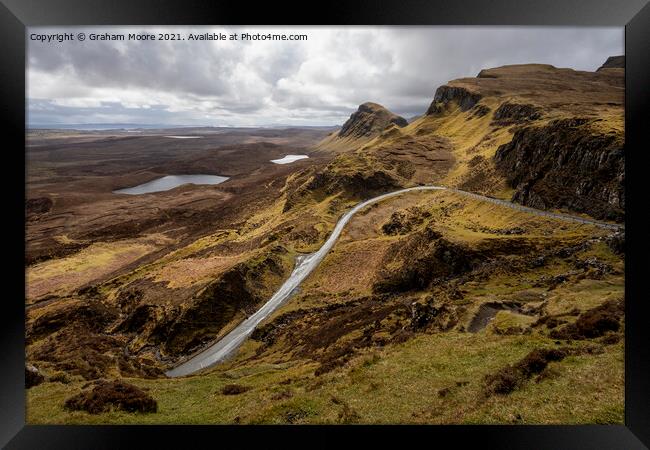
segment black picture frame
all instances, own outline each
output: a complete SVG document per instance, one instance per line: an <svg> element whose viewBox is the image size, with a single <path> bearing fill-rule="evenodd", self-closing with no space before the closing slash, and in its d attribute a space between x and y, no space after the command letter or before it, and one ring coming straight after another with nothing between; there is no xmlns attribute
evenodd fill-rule
<svg viewBox="0 0 650 450"><path fill-rule="evenodd" d="M612 1L602 0L457 0L453 2L406 0L378 2L370 0L321 5L317 11L315 4L290 5L268 2L252 5L247 2L147 0L1 0L0 17L2 116L5 146L2 156L5 166L4 223L5 227L3 277L6 287L0 317L3 348L0 354L0 391L2 424L0 430L0 445L10 449L27 448L129 448L141 442L148 447L177 447L200 441L225 446L225 436L249 443L253 429L256 438L271 439L271 434L287 433L292 443L314 446L336 445L349 440L355 433L366 446L372 441L383 442L397 432L408 435L407 445L418 441L439 444L449 441L456 448L473 444L485 448L534 449L640 449L650 447L650 424L648 310L644 287L648 238L643 229L644 209L644 145L650 118L650 7L645 0ZM625 110L626 144L626 278L625 425L551 426L372 426L336 427L310 426L292 427L178 426L33 426L25 425L24 352L24 235L24 191L17 187L25 184L24 156L25 132L25 27L43 25L135 25L244 24L438 25L538 25L625 26L626 79Z"/></svg>

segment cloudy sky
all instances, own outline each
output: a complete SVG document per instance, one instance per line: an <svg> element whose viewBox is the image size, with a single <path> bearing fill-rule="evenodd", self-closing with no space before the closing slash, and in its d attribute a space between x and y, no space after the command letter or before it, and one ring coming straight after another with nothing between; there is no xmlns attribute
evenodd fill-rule
<svg viewBox="0 0 650 450"><path fill-rule="evenodd" d="M163 28L141 27L70 27L66 28L30 28L27 32L28 51L27 80L28 121L31 126L90 123L123 123L210 126L339 125L363 102L374 101L405 117L422 114L428 106L437 87L452 79L476 76L480 69L518 63L545 63L582 70L595 71L608 56L624 54L624 28L502 27L315 27L302 28L286 27L167 27ZM41 42L29 39L32 34L67 33L179 33L184 37L191 33L264 33L307 34L307 41L125 41Z"/></svg>

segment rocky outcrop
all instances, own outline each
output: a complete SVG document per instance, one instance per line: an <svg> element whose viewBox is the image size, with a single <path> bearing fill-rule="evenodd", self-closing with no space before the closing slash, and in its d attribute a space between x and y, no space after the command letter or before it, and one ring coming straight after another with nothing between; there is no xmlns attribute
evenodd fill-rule
<svg viewBox="0 0 650 450"><path fill-rule="evenodd" d="M515 132L512 141L499 147L494 158L497 168L515 190L512 200L518 203L542 209L560 208L586 213L596 218L623 221L625 204L624 172L625 160L622 136L613 133L603 134L596 131L586 119L561 119L553 121L546 126L521 128Z"/></svg>
<svg viewBox="0 0 650 450"><path fill-rule="evenodd" d="M401 235L409 233L426 219L430 217L430 213L426 211L423 211L419 208L415 207L405 210L407 211L395 211L391 216L388 222L384 223L381 228L383 233L387 235Z"/></svg>
<svg viewBox="0 0 650 450"><path fill-rule="evenodd" d="M49 309L45 313L41 314L33 320L28 321L26 332L26 337L27 343L31 343L51 334L72 324L76 324L82 326L91 332L100 332L117 317L117 311L113 308L111 308L98 301L85 301L81 300L76 302L67 302Z"/></svg>
<svg viewBox="0 0 650 450"><path fill-rule="evenodd" d="M36 386L40 384L44 381L44 377L36 367L28 363L25 368L25 388L28 389L32 387Z"/></svg>
<svg viewBox="0 0 650 450"><path fill-rule="evenodd" d="M607 237L605 241L608 246L615 254L620 255L625 254L625 233L623 229Z"/></svg>
<svg viewBox="0 0 650 450"><path fill-rule="evenodd" d="M597 71L601 71L602 69L617 68L625 68L625 57L624 55L620 55L618 56L610 56L601 67L598 68Z"/></svg>
<svg viewBox="0 0 650 450"><path fill-rule="evenodd" d="M427 227L422 231L413 234L407 238L396 243L390 248L385 257L386 266L391 262L400 261L404 262L398 269L382 270L378 274L372 290L376 293L399 293L426 288L434 279L463 273L469 271L481 258L477 253L462 245L453 243L443 238L441 234Z"/></svg>
<svg viewBox="0 0 650 450"><path fill-rule="evenodd" d="M350 137L357 138L366 138L378 136L382 132L391 126L404 127L408 124L407 120L400 116L396 115L377 103L368 102L359 106L358 110L352 114L348 120L343 125L338 134L340 138Z"/></svg>
<svg viewBox="0 0 650 450"><path fill-rule="evenodd" d="M481 95L476 92L471 91L463 87L457 86L443 85L436 90L433 101L427 111L426 115L436 114L444 111L445 107L451 103L455 103L460 107L461 111L466 111L474 107L481 100Z"/></svg>
<svg viewBox="0 0 650 450"><path fill-rule="evenodd" d="M484 105L479 104L474 107L472 112L472 116L475 117L482 117L488 114L491 110L490 108Z"/></svg>
<svg viewBox="0 0 650 450"><path fill-rule="evenodd" d="M93 332L82 324L76 323L54 333L30 346L27 353L28 359L54 370L65 372L74 376L80 376L87 380L91 380L104 377L111 373L118 373L122 376L129 377L154 378L162 375L162 371L155 361L130 355L124 349L124 340L118 336L109 335L103 332Z"/></svg>
<svg viewBox="0 0 650 450"><path fill-rule="evenodd" d="M533 105L505 102L498 107L493 116L492 124L495 125L503 126L535 120L541 118L541 113L539 108Z"/></svg>

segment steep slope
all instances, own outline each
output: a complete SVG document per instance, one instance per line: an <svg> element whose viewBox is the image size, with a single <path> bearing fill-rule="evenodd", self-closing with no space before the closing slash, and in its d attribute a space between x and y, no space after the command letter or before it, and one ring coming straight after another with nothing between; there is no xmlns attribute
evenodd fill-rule
<svg viewBox="0 0 650 450"><path fill-rule="evenodd" d="M559 208L583 212L595 217L619 222L624 220L625 196L624 187L625 165L622 135L602 132L594 128L597 123L586 118L556 119L546 125L535 127L522 127L516 131L512 141L499 147L494 158L497 169L515 189L512 200L527 205L542 209Z"/></svg>
<svg viewBox="0 0 650 450"><path fill-rule="evenodd" d="M598 218L622 220L624 205L623 101L624 97L624 78L622 69L610 69L597 72L583 72L543 65L509 66L481 71L477 78L456 80L438 89L428 112L431 123L464 115L467 122L482 121L485 133L474 133L473 138L481 140L454 151L459 161L448 181L466 187L478 184L479 190L490 191L489 186L480 186L481 179L506 180L506 189L500 194L507 195L507 188L514 189L512 200L536 207L565 209L586 213Z"/></svg>
<svg viewBox="0 0 650 450"><path fill-rule="evenodd" d="M338 134L340 138L350 137L363 138L374 137L393 124L399 127L403 127L407 125L406 119L396 115L389 111L381 105L372 102L368 102L359 106L358 110L344 123Z"/></svg>
<svg viewBox="0 0 650 450"><path fill-rule="evenodd" d="M625 203L624 180L624 128L623 124L624 74L621 57L612 57L596 72L577 71L541 64L514 65L482 70L477 77L454 80L438 88L429 107L424 115L406 124L381 107L364 104L337 133L333 133L320 144L319 148L339 154L325 169L296 178L297 191L288 188L287 194L292 203L307 192L327 185L330 195L339 192L358 198L393 187L435 182L501 198L544 209L558 209L587 214L599 219L622 221ZM375 189L361 189L354 187L364 179L388 179Z"/></svg>
<svg viewBox="0 0 650 450"><path fill-rule="evenodd" d="M78 394L87 382L73 377L66 385L53 380L59 376L48 370L48 381L28 390L29 423L98 423L116 421L128 423L320 423L620 423L623 419L623 256L612 249L607 231L573 223L564 223L486 204L451 192L414 192L361 211L345 230L332 251L292 298L252 335L235 358L200 375L175 379L147 379L138 373L121 371L133 384L146 389L161 406L159 413L144 416L125 413L92 416L70 413L63 406L66 399ZM97 321L111 321L110 312L96 311ZM576 407L570 410L558 406L569 402Z"/></svg>
<svg viewBox="0 0 650 450"><path fill-rule="evenodd" d="M602 66L596 71L600 71L604 69L617 68L625 69L625 57L624 55L620 55L618 56L612 56L608 58Z"/></svg>
<svg viewBox="0 0 650 450"><path fill-rule="evenodd" d="M483 70L476 77L454 80L438 88L426 114L404 127L391 127L346 156L337 158L327 169L337 173L347 166L358 170L380 170L392 176L401 185L437 182L546 209L562 209L591 215L595 218L622 221L625 202L623 132L624 69L613 67L621 61L609 59L605 66L611 67L594 72L577 71L539 64L515 65Z"/></svg>
<svg viewBox="0 0 650 450"><path fill-rule="evenodd" d="M358 108L342 126L340 130L333 132L320 143L317 148L333 151L344 151L357 148L363 144L376 137L386 130L393 127L399 128L407 125L408 123L406 119L393 113L381 105L371 102L366 102L358 107Z"/></svg>
<svg viewBox="0 0 650 450"><path fill-rule="evenodd" d="M454 80L438 88L426 113L406 125L384 109L363 106L320 146L324 162L263 183L253 197L234 190L239 213L209 222L213 230L201 239L179 243L174 252L147 260L113 278L60 298L39 297L41 305L28 309L28 359L46 375L45 382L28 390L29 422L119 422L342 423L621 423L623 419L623 350L624 234L527 214L449 192L409 193L358 212L332 250L289 300L258 328L234 359L203 374L184 379L165 380L160 372L229 330L263 302L287 276L297 257L318 249L342 213L363 198L421 183L444 184L548 209L566 209L618 221L624 209L623 68L612 67L589 73L530 63L484 70L477 77ZM145 417L124 414L87 417L69 413L61 406L90 380L107 376L132 377L162 405L159 413ZM210 211L220 216L229 211L221 206ZM64 269L80 263L68 256ZM568 403L577 406L570 411L557 406Z"/></svg>

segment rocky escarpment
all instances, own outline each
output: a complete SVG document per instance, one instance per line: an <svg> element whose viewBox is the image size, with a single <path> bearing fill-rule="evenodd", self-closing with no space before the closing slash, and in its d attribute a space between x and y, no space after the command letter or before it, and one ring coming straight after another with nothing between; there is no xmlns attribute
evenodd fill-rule
<svg viewBox="0 0 650 450"><path fill-rule="evenodd" d="M534 105L505 102L498 107L494 113L492 124L494 125L505 126L539 119L542 115L540 109Z"/></svg>
<svg viewBox="0 0 650 450"><path fill-rule="evenodd" d="M598 120L576 119L561 119L550 122L547 126L521 128L515 132L512 141L499 147L494 158L497 168L515 190L512 200L519 203L541 209L560 208L586 213L596 218L619 221L623 221L625 204L624 173L625 159L622 136L613 132L605 133L598 132L593 125Z"/></svg>
<svg viewBox="0 0 650 450"><path fill-rule="evenodd" d="M434 279L448 276L457 275L469 271L481 259L478 254L465 246L452 243L443 238L441 234L429 228L425 228L423 231L415 233L408 238L397 242L390 248L384 259L386 268L379 273L373 288L374 293L399 293L426 288ZM397 269L389 266L398 262L402 263Z"/></svg>
<svg viewBox="0 0 650 450"><path fill-rule="evenodd" d="M358 110L352 114L348 120L343 125L338 134L339 137L373 137L379 134L390 126L394 125L401 127L408 125L407 120L400 116L396 115L381 105L371 102L367 102L359 106Z"/></svg>
<svg viewBox="0 0 650 450"><path fill-rule="evenodd" d="M619 68L624 68L625 66L625 57L624 55L621 55L617 56L610 56L601 67L598 68L597 71L601 71L602 69Z"/></svg>
<svg viewBox="0 0 650 450"><path fill-rule="evenodd" d="M479 93L471 91L463 87L446 85L443 85L438 88L435 93L434 98L425 115L432 115L442 112L451 103L455 103L460 107L461 111L466 111L474 107L479 102L482 97Z"/></svg>
<svg viewBox="0 0 650 450"><path fill-rule="evenodd" d="M559 208L588 214L601 219L622 221L624 208L624 155L623 151L624 57L610 57L597 72L580 71L543 64L512 65L482 70L477 77L452 80L437 90L433 101L417 132L419 138L427 133L444 133L452 143L456 164L448 182L464 189L500 196L511 188L515 189L513 200L534 207L550 209Z"/></svg>
<svg viewBox="0 0 650 450"><path fill-rule="evenodd" d="M134 376L146 378L161 376L162 372L157 363L145 357L141 358L130 354L124 350L125 341L121 336L107 334L106 330L110 323L117 318L117 310L104 304L98 299L77 298L76 300L62 300L50 307L44 307L45 311L28 310L26 326L27 358L53 374L62 372L89 380L100 378L110 374L117 374L128 377Z"/></svg>
<svg viewBox="0 0 650 450"><path fill-rule="evenodd" d="M408 121L404 118L393 113L381 105L371 102L367 102L360 105L357 109L342 126L338 132L333 132L315 146L317 150L327 152L343 153L358 149L372 140L386 133L393 133L408 125Z"/></svg>
<svg viewBox="0 0 650 450"><path fill-rule="evenodd" d="M409 124L406 119L393 113L381 105L372 102L368 102L359 106L358 110L352 114L348 120L343 125L338 134L338 137L345 138L345 137L362 138L375 137L392 125L403 127Z"/></svg>

